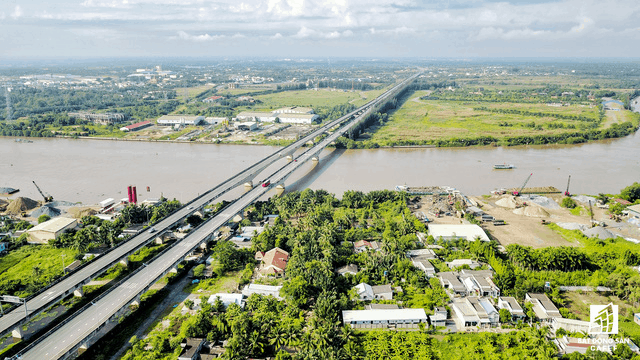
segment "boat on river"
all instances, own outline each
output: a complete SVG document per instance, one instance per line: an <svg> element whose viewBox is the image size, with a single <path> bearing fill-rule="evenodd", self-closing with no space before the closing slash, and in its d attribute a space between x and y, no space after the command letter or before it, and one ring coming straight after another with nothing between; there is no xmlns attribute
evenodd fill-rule
<svg viewBox="0 0 640 360"><path fill-rule="evenodd" d="M513 169L516 167L512 164L496 164L495 166L494 164L494 169Z"/></svg>

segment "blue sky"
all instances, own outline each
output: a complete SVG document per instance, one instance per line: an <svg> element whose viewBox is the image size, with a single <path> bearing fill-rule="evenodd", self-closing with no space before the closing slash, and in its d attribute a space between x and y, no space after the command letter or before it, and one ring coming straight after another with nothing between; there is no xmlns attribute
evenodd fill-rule
<svg viewBox="0 0 640 360"><path fill-rule="evenodd" d="M287 57L294 58L339 56L394 57L640 57L640 0L513 0L509 1L481 0L390 1L386 0L269 0L265 1L227 0L1 0L0 5L0 58L37 58L166 56L170 57L215 56Z"/></svg>

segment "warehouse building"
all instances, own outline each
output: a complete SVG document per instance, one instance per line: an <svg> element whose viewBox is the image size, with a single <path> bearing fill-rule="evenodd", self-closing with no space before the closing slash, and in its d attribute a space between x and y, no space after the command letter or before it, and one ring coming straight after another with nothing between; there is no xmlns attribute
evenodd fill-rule
<svg viewBox="0 0 640 360"><path fill-rule="evenodd" d="M167 126L182 125L186 126L193 125L198 125L203 122L205 118L204 116L182 115L165 115L157 120L157 124L163 126Z"/></svg>
<svg viewBox="0 0 640 360"><path fill-rule="evenodd" d="M72 219L63 217L57 217L42 223L28 230L27 233L29 236L29 242L41 244L47 244L51 240L55 239L68 230L77 228L78 224L76 219Z"/></svg>
<svg viewBox="0 0 640 360"><path fill-rule="evenodd" d="M427 316L423 308L415 309L383 309L361 310L348 310L342 311L343 319L343 324L348 324L355 328L385 328L389 327L404 328L417 328L419 323L427 323Z"/></svg>
<svg viewBox="0 0 640 360"><path fill-rule="evenodd" d="M462 225L436 224L429 224L428 226L429 234L435 239L452 240L461 238L470 241L478 239L482 241L491 241L479 225L468 225L460 224Z"/></svg>

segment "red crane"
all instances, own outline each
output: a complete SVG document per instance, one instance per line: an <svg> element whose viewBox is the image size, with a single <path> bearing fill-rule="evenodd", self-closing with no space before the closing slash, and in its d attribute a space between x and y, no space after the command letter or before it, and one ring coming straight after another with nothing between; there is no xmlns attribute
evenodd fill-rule
<svg viewBox="0 0 640 360"><path fill-rule="evenodd" d="M533 174L532 172L525 181L519 190L513 192L512 195L515 196L519 196L522 191L526 185Z"/></svg>
<svg viewBox="0 0 640 360"><path fill-rule="evenodd" d="M567 185L566 191L564 193L565 196L569 196L570 197L571 195L569 191L569 188L571 175L569 175Z"/></svg>

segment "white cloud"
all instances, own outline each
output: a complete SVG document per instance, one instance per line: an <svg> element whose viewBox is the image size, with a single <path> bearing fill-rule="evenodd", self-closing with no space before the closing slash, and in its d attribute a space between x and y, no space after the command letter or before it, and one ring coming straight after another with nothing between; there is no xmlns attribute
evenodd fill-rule
<svg viewBox="0 0 640 360"><path fill-rule="evenodd" d="M13 19L17 19L21 17L23 14L23 12L20 6L18 5L16 5L16 6L13 13L12 12L11 16Z"/></svg>
<svg viewBox="0 0 640 360"><path fill-rule="evenodd" d="M205 34L197 35L191 35L183 31L178 31L178 35L177 38L184 40L196 42L203 42L223 39L227 36L221 35L213 35L213 36L206 33ZM173 37L174 39L177 37Z"/></svg>
<svg viewBox="0 0 640 360"><path fill-rule="evenodd" d="M270 37L270 38L275 40L279 39L282 39L283 37L281 33L277 33Z"/></svg>

